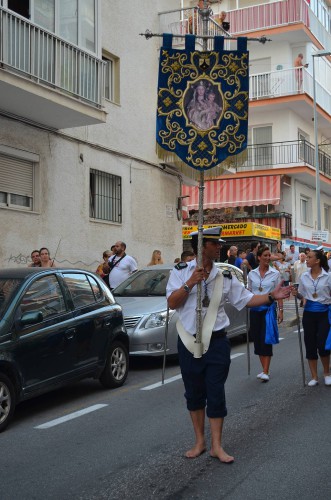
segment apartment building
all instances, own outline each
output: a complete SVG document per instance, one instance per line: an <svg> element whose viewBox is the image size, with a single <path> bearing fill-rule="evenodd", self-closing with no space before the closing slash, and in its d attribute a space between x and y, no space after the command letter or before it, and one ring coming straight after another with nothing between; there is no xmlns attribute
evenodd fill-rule
<svg viewBox="0 0 331 500"><path fill-rule="evenodd" d="M135 257L140 267L149 263L153 249L160 249L165 261L173 261L181 252L181 214L178 208L178 198L181 193L182 177L175 169L160 163L155 151L155 125L159 38L148 40L139 35L148 28L156 32L160 29L158 12L172 4L166 0L123 1L89 0L0 0L0 222L1 228L0 267L26 266L32 249L47 246L58 265L95 269L103 251L119 240L126 241L128 254Z"/></svg>
<svg viewBox="0 0 331 500"><path fill-rule="evenodd" d="M321 50L331 51L331 1L321 0L284 0L280 1L252 0L224 0L210 2L212 16L209 22L209 33L227 36L267 37L266 43L249 42L250 72L249 133L247 152L237 157L233 157L231 166L221 178L206 182L205 199L205 223L240 222L255 222L278 228L287 247L293 241L297 247L309 246L314 247L319 244L314 238L318 229L322 230L326 248L331 246L330 230L331 224L331 56L319 56ZM192 16L196 16L196 1L178 1L178 11L160 14L162 29L179 35L193 30L198 35L202 33L202 22L189 23ZM196 224L198 204L198 188L184 187L183 193L190 196L185 202L188 209L187 224ZM225 11L230 27L226 33L222 30L219 18L219 11ZM294 63L298 55L302 53L304 66L298 72ZM226 41L225 48L231 48L234 42ZM317 141L318 162L314 153ZM316 179L316 162L319 167L319 174ZM316 106L316 123L314 119L314 102ZM320 210L320 228L318 223Z"/></svg>

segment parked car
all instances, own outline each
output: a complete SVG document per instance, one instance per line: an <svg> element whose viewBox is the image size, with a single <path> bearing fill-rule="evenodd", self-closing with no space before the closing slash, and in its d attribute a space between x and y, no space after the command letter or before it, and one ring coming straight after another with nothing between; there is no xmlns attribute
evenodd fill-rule
<svg viewBox="0 0 331 500"><path fill-rule="evenodd" d="M121 306L116 302L103 280L93 273L76 269L26 268L18 269L0 270L0 431L4 430L13 416L16 404L21 401L86 377L98 378L105 388L120 387L127 379L129 360L129 339L124 324Z"/></svg>
<svg viewBox="0 0 331 500"><path fill-rule="evenodd" d="M130 356L160 356L164 354L165 334L167 314L166 287L170 273L173 268L172 264L166 264L146 267L132 275L120 285L112 291L114 296L123 308L124 320L130 339ZM225 309L230 321L230 325L227 330L229 337L246 334L246 310L238 311L229 303L225 303ZM177 355L177 335L176 324L178 317L176 311L170 310L169 315L167 346L167 355ZM216 263L221 270L230 270L233 275L237 277L244 287L243 272L238 268L226 263Z"/></svg>

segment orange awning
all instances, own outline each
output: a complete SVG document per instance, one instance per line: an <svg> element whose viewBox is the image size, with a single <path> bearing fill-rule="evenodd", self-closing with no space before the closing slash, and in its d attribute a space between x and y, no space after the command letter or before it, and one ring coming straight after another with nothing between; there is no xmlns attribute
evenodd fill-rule
<svg viewBox="0 0 331 500"><path fill-rule="evenodd" d="M245 206L272 205L278 205L280 202L280 175L263 176L240 178L211 180L205 181L204 200L204 208L241 207ZM185 201L188 210L198 209L199 203L199 190L197 185L193 187L183 185L183 196L190 196Z"/></svg>

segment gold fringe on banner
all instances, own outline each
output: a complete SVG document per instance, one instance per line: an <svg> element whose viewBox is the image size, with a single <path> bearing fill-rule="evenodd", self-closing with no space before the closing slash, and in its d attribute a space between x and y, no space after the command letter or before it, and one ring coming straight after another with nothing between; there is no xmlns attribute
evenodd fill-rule
<svg viewBox="0 0 331 500"><path fill-rule="evenodd" d="M204 169L204 178L208 180L217 178L228 171L230 173L236 173L238 167L242 167L247 160L248 156L246 149L238 154L230 156L220 164L211 169ZM194 180L199 181L200 177L200 170L194 169L185 163L174 153L172 153L164 149L156 142L156 154L162 162L176 168L187 177Z"/></svg>

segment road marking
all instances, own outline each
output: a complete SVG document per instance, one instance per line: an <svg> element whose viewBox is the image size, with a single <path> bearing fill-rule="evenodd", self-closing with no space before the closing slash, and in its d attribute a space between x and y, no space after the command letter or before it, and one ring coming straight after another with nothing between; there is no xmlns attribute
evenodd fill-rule
<svg viewBox="0 0 331 500"><path fill-rule="evenodd" d="M245 354L246 353L239 353L231 355L231 360L236 358Z"/></svg>
<svg viewBox="0 0 331 500"><path fill-rule="evenodd" d="M87 414L102 408L108 406L107 404L98 404L91 406L82 410L77 411L62 417L53 420L35 427L35 429L46 429L54 426L59 425L70 420L77 418L85 414Z"/></svg>
<svg viewBox="0 0 331 500"><path fill-rule="evenodd" d="M173 382L182 378L181 374L178 375L165 380L163 385L162 382L160 382L141 388L140 390L151 390L166 384Z"/></svg>
<svg viewBox="0 0 331 500"><path fill-rule="evenodd" d="M164 384L162 384L162 381L142 388L140 390L146 391L148 390L152 390L154 389L173 382L178 380L182 378L181 374L180 374L173 377L164 380ZM244 353L236 353L238 354L231 355L231 359L234 359L240 356L244 355Z"/></svg>

